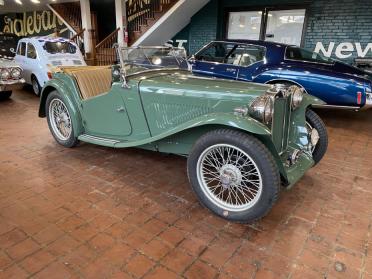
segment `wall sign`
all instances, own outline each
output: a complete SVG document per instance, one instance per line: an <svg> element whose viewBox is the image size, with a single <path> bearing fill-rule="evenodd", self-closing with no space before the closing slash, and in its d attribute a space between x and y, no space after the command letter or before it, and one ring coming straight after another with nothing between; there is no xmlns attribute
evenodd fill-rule
<svg viewBox="0 0 372 279"><path fill-rule="evenodd" d="M324 46L322 42L317 42L314 52L319 53L327 57L335 56L339 59L347 59L353 57L357 57L362 58L367 57L372 57L372 43L368 43L364 48L359 42L355 43L348 42L344 42L337 45L335 42L330 42L328 46Z"/></svg>
<svg viewBox="0 0 372 279"><path fill-rule="evenodd" d="M32 12L18 14L20 13L12 14L0 15L0 31L4 33L9 33L14 34L18 36L39 36L48 35L54 33L55 28L59 29L61 33L66 33L68 30L61 20L60 21L52 11L36 11Z"/></svg>

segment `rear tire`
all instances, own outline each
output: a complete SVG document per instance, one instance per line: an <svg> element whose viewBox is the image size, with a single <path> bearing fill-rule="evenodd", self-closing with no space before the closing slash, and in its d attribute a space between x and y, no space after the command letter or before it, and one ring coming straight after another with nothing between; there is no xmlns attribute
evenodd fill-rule
<svg viewBox="0 0 372 279"><path fill-rule="evenodd" d="M209 132L202 136L195 144L191 151L187 162L189 179L193 190L199 199L200 203L217 215L230 221L242 223L251 223L265 216L275 203L278 197L280 189L280 178L278 169L272 155L264 145L254 137L242 132L226 129L222 129Z"/></svg>
<svg viewBox="0 0 372 279"><path fill-rule="evenodd" d="M45 110L49 128L55 140L62 146L70 148L76 146L79 142L75 134L70 112L63 97L56 91L52 91L47 97Z"/></svg>
<svg viewBox="0 0 372 279"><path fill-rule="evenodd" d="M0 92L0 101L6 100L10 98L12 94L12 91L3 91L5 92Z"/></svg>
<svg viewBox="0 0 372 279"><path fill-rule="evenodd" d="M314 162L315 160L315 165L316 165L321 161L325 154L327 150L328 146L328 135L326 127L324 123L320 117L312 110L311 109L307 109L306 114L307 129L314 129L318 132L319 136L319 140L315 147L312 151L313 157Z"/></svg>

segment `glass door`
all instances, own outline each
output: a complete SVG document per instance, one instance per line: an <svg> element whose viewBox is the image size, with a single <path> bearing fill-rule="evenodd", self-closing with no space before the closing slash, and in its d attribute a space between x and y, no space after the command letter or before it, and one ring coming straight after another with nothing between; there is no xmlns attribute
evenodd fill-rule
<svg viewBox="0 0 372 279"><path fill-rule="evenodd" d="M262 19L262 11L250 11L246 12L229 12L229 25L227 37L232 40L237 39L255 40L259 40L260 36Z"/></svg>
<svg viewBox="0 0 372 279"><path fill-rule="evenodd" d="M280 10L265 8L262 10L250 11L228 12L228 18L227 39L234 40L264 40L301 46L302 36L304 26L306 9L292 9Z"/></svg>
<svg viewBox="0 0 372 279"><path fill-rule="evenodd" d="M303 29L305 18L306 9L294 9L290 10L272 10L267 12L267 25L265 35L265 40L294 45L300 46L302 37Z"/></svg>

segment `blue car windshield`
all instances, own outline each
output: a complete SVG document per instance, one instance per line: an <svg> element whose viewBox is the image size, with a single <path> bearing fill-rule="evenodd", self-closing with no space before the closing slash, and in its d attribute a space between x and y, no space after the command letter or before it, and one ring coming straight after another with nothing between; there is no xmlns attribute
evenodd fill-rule
<svg viewBox="0 0 372 279"><path fill-rule="evenodd" d="M305 49L293 46L288 46L285 53L285 58L291 60L301 61L308 62L316 63L329 64L331 65L334 64L334 60L330 58L328 58L318 53L312 52Z"/></svg>

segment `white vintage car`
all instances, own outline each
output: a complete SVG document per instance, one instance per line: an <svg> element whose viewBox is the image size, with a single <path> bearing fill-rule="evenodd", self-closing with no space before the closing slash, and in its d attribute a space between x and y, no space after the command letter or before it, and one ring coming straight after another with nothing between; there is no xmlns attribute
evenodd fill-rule
<svg viewBox="0 0 372 279"><path fill-rule="evenodd" d="M11 60L0 58L0 100L8 99L12 94L12 90L16 90L21 88L25 82L25 81L22 77L22 70L20 66L13 61Z"/></svg>
<svg viewBox="0 0 372 279"><path fill-rule="evenodd" d="M19 40L15 57L15 61L23 68L23 78L25 79L26 83L32 85L34 93L38 96L40 93L43 86L52 76L53 68L61 66L86 66L86 64L83 56L76 44L67 39L58 37L57 38L51 37L34 37L30 38L24 38Z"/></svg>

